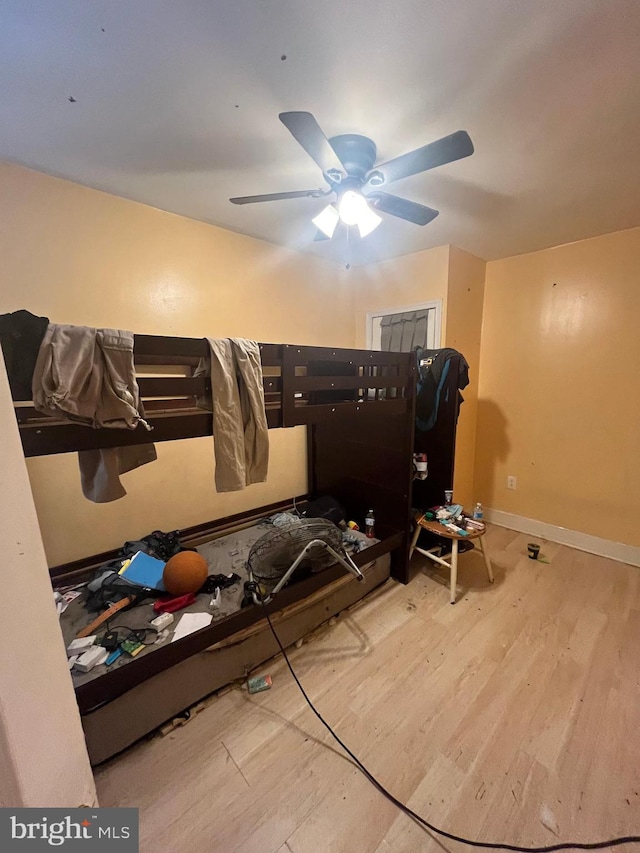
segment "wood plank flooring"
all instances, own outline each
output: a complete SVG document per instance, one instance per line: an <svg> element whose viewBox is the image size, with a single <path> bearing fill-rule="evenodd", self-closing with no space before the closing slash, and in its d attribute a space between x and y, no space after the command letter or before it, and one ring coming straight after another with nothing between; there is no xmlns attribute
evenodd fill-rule
<svg viewBox="0 0 640 853"><path fill-rule="evenodd" d="M449 605L446 585L422 573L407 587L390 582L290 654L293 666L319 711L376 777L396 796L441 828L473 838L527 845L551 844L561 840L587 841L640 832L640 570L551 543L542 543L548 565L526 558L527 536L493 526L486 537L497 583L490 586L478 551L459 557L459 602ZM280 658L260 669L274 677L272 691L250 696L241 687L209 700L206 709L171 735L149 739L97 769L96 780L101 806L139 806L142 853L404 853L469 850L460 843L436 840L385 800L357 770L311 712Z"/></svg>

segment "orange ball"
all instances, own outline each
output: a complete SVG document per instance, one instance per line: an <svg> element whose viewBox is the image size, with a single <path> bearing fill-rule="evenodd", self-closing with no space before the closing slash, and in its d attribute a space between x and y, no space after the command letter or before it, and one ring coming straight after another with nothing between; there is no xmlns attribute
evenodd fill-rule
<svg viewBox="0 0 640 853"><path fill-rule="evenodd" d="M184 551L176 554L167 561L163 571L163 582L167 591L176 596L197 592L204 584L208 575L208 565L205 559L195 551Z"/></svg>

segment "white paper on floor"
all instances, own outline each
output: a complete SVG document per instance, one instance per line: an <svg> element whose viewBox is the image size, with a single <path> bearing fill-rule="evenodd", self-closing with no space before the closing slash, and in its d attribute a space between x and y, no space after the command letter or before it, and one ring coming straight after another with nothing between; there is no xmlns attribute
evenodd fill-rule
<svg viewBox="0 0 640 853"><path fill-rule="evenodd" d="M172 643L196 631L209 626L213 618L212 614L202 613L187 613L182 615L175 630Z"/></svg>

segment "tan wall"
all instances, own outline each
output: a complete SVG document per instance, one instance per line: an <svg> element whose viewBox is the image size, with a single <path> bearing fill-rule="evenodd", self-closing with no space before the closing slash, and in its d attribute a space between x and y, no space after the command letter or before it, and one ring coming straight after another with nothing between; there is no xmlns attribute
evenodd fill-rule
<svg viewBox="0 0 640 853"><path fill-rule="evenodd" d="M461 352L469 362L469 385L462 391L464 402L461 407L457 430L454 482L454 500L470 509L477 498L474 494L474 477L476 425L482 320L486 262L451 245L449 256L448 290L447 295L447 316L445 328L444 344Z"/></svg>
<svg viewBox="0 0 640 853"><path fill-rule="evenodd" d="M0 259L0 313L25 308L59 323L132 329L140 333L216 337L241 336L265 341L347 346L355 345L351 286L347 271L301 254L12 165L0 164ZM232 495L217 495L214 490L212 441L207 439L159 444L159 461L122 477L128 496L109 505L94 505L81 496L77 463L73 454L29 460L29 470L49 564L55 564L107 549L157 528L168 529L194 524L305 492L304 430L271 431L273 460L268 482Z"/></svg>
<svg viewBox="0 0 640 853"><path fill-rule="evenodd" d="M449 252L449 246L443 246L404 256L374 265L349 270L349 280L352 285L355 302L356 346L365 348L366 344L366 313L385 309L402 310L403 307L439 299L443 301L443 319L442 328L445 329Z"/></svg>
<svg viewBox="0 0 640 853"><path fill-rule="evenodd" d="M4 604L0 621L0 767L0 807L71 807L96 804L96 794L46 566L45 556L3 362L0 357L0 468L2 475L0 494L0 537L3 544L0 565L0 584Z"/></svg>
<svg viewBox="0 0 640 853"><path fill-rule="evenodd" d="M440 247L349 272L316 259L14 166L1 163L0 312L25 307L56 322L122 327L157 334L232 336L325 345L366 346L366 311L399 307L438 298L443 301L443 344L462 350L471 365L471 379L459 421L455 497L467 505L478 498L491 507L634 544L640 535L632 532L640 480L632 427L640 411L632 370L640 354L635 326L640 295L636 282L640 248L640 228L488 264L483 310L482 293L484 262L453 247ZM111 547L155 528L174 529L284 498L305 490L304 429L270 432L273 462L269 482L229 496L214 493L211 439L159 444L159 461L123 477L129 496L111 505L95 506L81 497L76 457L69 455L29 460L28 466L50 565ZM506 474L518 476L517 491L506 490ZM484 309L481 358L478 326ZM476 404L478 359L480 363L480 398ZM473 440L477 410L477 442Z"/></svg>
<svg viewBox="0 0 640 853"><path fill-rule="evenodd" d="M476 451L476 493L490 507L639 547L640 543L640 455L637 432L640 415L640 384L636 375L640 357L640 227L539 252L487 263ZM517 476L517 491L506 490L506 475Z"/></svg>
<svg viewBox="0 0 640 853"><path fill-rule="evenodd" d="M464 354L470 365L470 385L463 393L465 400L458 423L454 485L455 499L468 507L474 499L473 478L475 447L476 414L485 265L484 261L453 246L441 246L352 271L356 287L356 333L359 346L366 346L366 312L387 309L400 310L404 307L432 300L442 300L442 345L456 348Z"/></svg>

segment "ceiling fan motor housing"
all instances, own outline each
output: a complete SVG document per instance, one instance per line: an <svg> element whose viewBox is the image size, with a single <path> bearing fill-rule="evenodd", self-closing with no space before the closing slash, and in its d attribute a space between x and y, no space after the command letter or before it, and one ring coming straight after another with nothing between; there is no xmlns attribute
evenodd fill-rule
<svg viewBox="0 0 640 853"><path fill-rule="evenodd" d="M369 138L355 134L345 134L329 138L331 146L344 166L348 176L358 179L360 182L364 182L366 174L371 170L376 159L377 151L375 143Z"/></svg>

